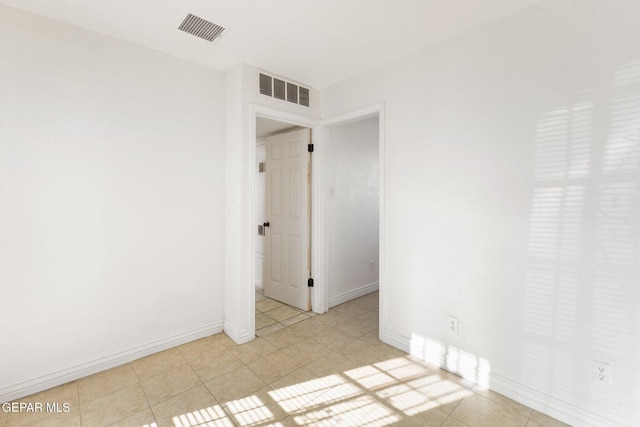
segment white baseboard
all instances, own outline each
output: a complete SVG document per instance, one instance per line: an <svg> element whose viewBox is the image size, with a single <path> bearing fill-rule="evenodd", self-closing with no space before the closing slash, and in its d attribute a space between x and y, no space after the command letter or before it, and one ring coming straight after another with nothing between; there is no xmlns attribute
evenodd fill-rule
<svg viewBox="0 0 640 427"><path fill-rule="evenodd" d="M351 300L365 295L379 290L379 282L375 282L360 287L355 289L330 298L329 301L329 307L333 307L340 304L347 302Z"/></svg>
<svg viewBox="0 0 640 427"><path fill-rule="evenodd" d="M491 373L491 389L538 411L560 420L574 427L624 427L624 426L593 413L542 393L497 374Z"/></svg>
<svg viewBox="0 0 640 427"><path fill-rule="evenodd" d="M229 321L225 319L224 326L224 331L235 343L239 344L243 344L252 341L255 337L255 333L251 333L250 329L241 329L237 328Z"/></svg>
<svg viewBox="0 0 640 427"><path fill-rule="evenodd" d="M385 343L390 345L403 351L410 354L410 340L407 338L386 329L381 328L379 334L379 339Z"/></svg>
<svg viewBox="0 0 640 427"><path fill-rule="evenodd" d="M43 375L0 387L0 402L7 402L88 376L132 361L164 350L202 338L219 333L223 331L223 322L219 321L199 328L176 335L105 356L98 359L72 366Z"/></svg>
<svg viewBox="0 0 640 427"><path fill-rule="evenodd" d="M496 373L490 372L489 377L489 388L494 391L531 408L539 412L546 414L574 427L626 427L613 421L604 418L589 411L540 392ZM388 330L380 330L380 340L427 362L446 370L447 364L446 356L440 351L429 351L428 344L415 351L416 344L411 342L411 339ZM452 372L458 375L464 376L462 372Z"/></svg>

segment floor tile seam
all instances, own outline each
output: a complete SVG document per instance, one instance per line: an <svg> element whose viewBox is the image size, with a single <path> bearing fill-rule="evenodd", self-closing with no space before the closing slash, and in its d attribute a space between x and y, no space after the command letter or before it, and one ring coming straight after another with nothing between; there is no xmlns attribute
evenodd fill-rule
<svg viewBox="0 0 640 427"><path fill-rule="evenodd" d="M272 417L275 419L264 422L261 422L258 424L253 423L252 426L261 427L272 426L273 424L285 419L292 414L282 409L285 415L281 417ZM227 411L228 406L228 402L224 404L219 404L226 414L234 426L241 427L241 425L234 422L234 416ZM258 392L267 388L271 391L275 390L269 385L265 382L266 386L254 392L254 394ZM274 404L282 408L279 403L274 400L270 396ZM268 406L262 402L264 406L268 408ZM268 422L270 424L265 424Z"/></svg>
<svg viewBox="0 0 640 427"><path fill-rule="evenodd" d="M115 425L115 424L120 422L129 417L134 415L147 409L151 411L154 419L156 421L155 413L153 413L151 404L147 395L146 391L140 382L138 384L142 390L146 400L147 406L146 408L141 410L142 411L137 411L134 413L115 420L107 426L107 427ZM132 384L129 386L131 386L136 384Z"/></svg>
<svg viewBox="0 0 640 427"><path fill-rule="evenodd" d="M171 370L172 370L183 367L183 366L188 365L193 372L195 373L195 372L194 368L190 365L190 363L185 360L185 362L177 366L172 366L168 367L161 371L153 375L143 378L142 378L136 373L138 378L138 382L142 385L143 382L146 382L161 375L165 374Z"/></svg>
<svg viewBox="0 0 640 427"><path fill-rule="evenodd" d="M258 374L258 372L250 366L249 365L254 363L261 359L257 359L257 360L252 362L249 364L243 365L245 366L255 375L263 381L269 387L271 387L270 383L265 380L262 376ZM274 380L273 382L277 381L278 380Z"/></svg>
<svg viewBox="0 0 640 427"><path fill-rule="evenodd" d="M76 381L72 381L75 383L76 391L78 406L78 415L80 422L80 427L82 427L83 424L82 419L82 404L80 399L78 382L76 379Z"/></svg>
<svg viewBox="0 0 640 427"><path fill-rule="evenodd" d="M309 319L311 317L307 317L307 319L302 319L295 322L290 325L285 324L284 322L292 319L299 316L301 314L298 314L281 320L279 320L272 318L269 315L268 317L277 322L287 327L305 320Z"/></svg>
<svg viewBox="0 0 640 427"><path fill-rule="evenodd" d="M235 418L233 414L229 412L228 408L224 405L220 404L219 405L223 412L234 427L238 427L240 426L237 422L236 424ZM204 424L207 425L209 424Z"/></svg>
<svg viewBox="0 0 640 427"><path fill-rule="evenodd" d="M453 416L453 410L451 414L447 414L447 418L445 419L441 425L443 425L447 422L446 421L450 419L450 418L463 426L468 427L469 427L468 425L457 418Z"/></svg>
<svg viewBox="0 0 640 427"><path fill-rule="evenodd" d="M489 401L490 402L500 407L508 410L509 409L509 405L504 404L483 395L474 391L471 389L469 389L470 392ZM529 410L529 415L528 413L527 418L525 421L525 425L527 424L530 419L532 414L533 414L533 409L521 403L514 400L513 402L517 405L519 405L528 410ZM476 384L474 384L474 388Z"/></svg>
<svg viewBox="0 0 640 427"><path fill-rule="evenodd" d="M154 420L157 426L158 422L158 416L154 410L154 406L159 405L157 404L155 405L149 407L151 408L149 408L153 416Z"/></svg>
<svg viewBox="0 0 640 427"><path fill-rule="evenodd" d="M143 357L130 362L139 382L149 379L166 372L170 369L178 368L188 363L178 348L180 346L176 346L153 354L149 356ZM177 350L177 351L183 361L184 362L176 366L170 366L165 368L161 371L147 377L143 378L136 368L135 363L136 361L144 359L148 357L154 356L173 349Z"/></svg>
<svg viewBox="0 0 640 427"><path fill-rule="evenodd" d="M141 411L135 412L135 413L121 419L113 422L106 426L104 427L111 427L118 423L123 421L125 419L138 414L139 413L145 411L143 410ZM157 420L155 415L151 407L147 408L150 410L153 417L154 422L157 424Z"/></svg>
<svg viewBox="0 0 640 427"><path fill-rule="evenodd" d="M245 367L246 366L271 354L279 350L276 348L274 349L267 349L260 351L260 356L247 362L244 362L240 357L236 356L242 363ZM235 368L234 371L236 370Z"/></svg>
<svg viewBox="0 0 640 427"><path fill-rule="evenodd" d="M534 413L534 410L528 406L525 406L530 409L530 412L525 423L525 426L529 424L529 421L534 422L536 421L531 419Z"/></svg>
<svg viewBox="0 0 640 427"><path fill-rule="evenodd" d="M119 388L113 390L107 393L99 395L90 399L85 401L84 404L86 405L93 402L98 399L111 395L115 393L120 392L127 388L136 384L142 384L136 373L136 381L134 382L123 384L118 384ZM78 400L80 406L82 401L79 394L79 386L78 389ZM134 372L135 374L135 369Z"/></svg>
<svg viewBox="0 0 640 427"><path fill-rule="evenodd" d="M122 416L122 417L115 420L109 424L104 427L107 427L111 426L131 416L141 411L139 411L127 416ZM138 381L138 384L142 390L145 396L145 400L147 401L147 409L151 409L150 404L149 406L149 401L146 395L146 392L140 383ZM107 396L121 391L125 389L122 389L108 394L104 396ZM81 425L84 424L83 421L82 412L80 418ZM131 384L126 387L130 387L134 385L136 384Z"/></svg>
<svg viewBox="0 0 640 427"><path fill-rule="evenodd" d="M456 421L465 426L465 427L469 427L467 424L454 417L453 414L456 409L466 397L468 397L472 391L467 389L463 387L465 391L465 395L460 399L459 399L453 407L450 412L447 412L443 410L440 410L447 415L447 418L443 421L443 425L445 423L447 419L452 418Z"/></svg>
<svg viewBox="0 0 640 427"><path fill-rule="evenodd" d="M310 335L300 334L305 335L306 339L315 337L324 331L318 331L320 332L316 332Z"/></svg>
<svg viewBox="0 0 640 427"><path fill-rule="evenodd" d="M273 311L278 310L277 308L272 310L267 311L263 311L262 314L263 314L269 318L279 322L279 320L274 317L270 316L269 313L271 313ZM293 317L292 315L291 317Z"/></svg>
<svg viewBox="0 0 640 427"><path fill-rule="evenodd" d="M284 347L278 348L278 350L282 350L286 348L290 347L299 343L300 342L304 341L306 339L303 335L302 337L303 338L293 343L285 345ZM272 346L276 347L276 345L267 339L265 338ZM276 331L275 331L273 332L278 332ZM268 333L267 336L269 335ZM302 335L301 333L300 335Z"/></svg>
<svg viewBox="0 0 640 427"><path fill-rule="evenodd" d="M389 396L388 398L382 399L385 405L385 407L390 408L396 413L400 415L401 419L405 417L411 418L417 415L426 413L435 409L436 410L443 413L446 416L441 425L442 426L451 415L439 407L440 405L418 413L413 415L406 414L402 409L395 407L389 400L394 396ZM428 397L428 396L421 392L419 392L430 400L434 400ZM460 423L466 427L470 427L464 423Z"/></svg>
<svg viewBox="0 0 640 427"><path fill-rule="evenodd" d="M232 349L225 347L221 349L217 349L213 352L207 352L202 354L195 358L191 361L186 361L186 365L188 365L195 373L195 367L192 365L206 358L214 358L225 352L230 354L235 357L237 357L233 353Z"/></svg>
<svg viewBox="0 0 640 427"><path fill-rule="evenodd" d="M290 415L300 415L307 419L305 415L308 411L309 405L313 404L317 400L336 387L343 385L345 383L341 383L331 387L314 397L313 397L294 411L291 412Z"/></svg>
<svg viewBox="0 0 640 427"><path fill-rule="evenodd" d="M231 371L226 372L216 375L213 377L206 379L202 376L195 370L193 366L190 365L190 367L200 382L201 384L206 386L206 382L209 382L214 380L235 370L236 369L232 369ZM236 357L243 366L245 365L244 362Z"/></svg>
<svg viewBox="0 0 640 427"><path fill-rule="evenodd" d="M155 414L153 411L151 403L149 399L149 397L146 390L142 384L142 382L139 377L137 373L137 371L135 371L135 367L134 366L134 371L138 377L138 383L144 394L148 409L150 410L157 425L157 419ZM115 421L114 423L111 424L115 424Z"/></svg>
<svg viewBox="0 0 640 427"><path fill-rule="evenodd" d="M400 410L392 406L387 405L386 403L388 399L383 399L376 395L361 389L363 388L357 384L355 384L363 392L356 395L351 395L347 397L337 399L333 401L318 406L319 409L335 405L344 402L349 402L356 398L366 396L371 397L378 402L392 413L397 414L402 418L402 415ZM308 419L304 414L310 411L308 406L335 388L343 386L346 383L350 383L354 384L353 380L347 379L346 382L335 385L312 399L312 400L295 411L294 414L300 413L304 418Z"/></svg>
<svg viewBox="0 0 640 427"><path fill-rule="evenodd" d="M304 337L302 340L294 342L294 343L286 345L283 347L276 347L276 345L270 342L269 343L278 349L276 350L279 351L280 351L290 347L299 343L305 340Z"/></svg>
<svg viewBox="0 0 640 427"><path fill-rule="evenodd" d="M230 402L221 402L215 395L213 391L209 387L205 382L203 385L207 391L212 397L216 405L223 409L225 409L227 405ZM213 380L209 381L207 382L212 382ZM194 389L196 388L195 386Z"/></svg>
<svg viewBox="0 0 640 427"><path fill-rule="evenodd" d="M273 317L268 314L268 312L264 312L266 313L261 313L263 314L269 318L279 323L282 323L281 320L285 320L287 319L282 319L280 320ZM293 316L292 316L290 317L295 317Z"/></svg>
<svg viewBox="0 0 640 427"><path fill-rule="evenodd" d="M271 324L259 329L260 330L265 329L271 326L278 324L283 326L283 328L287 328L288 326L283 324L283 323L276 321L275 323ZM269 334L278 330L283 329L281 328L279 329L278 329L268 333ZM258 331L257 329L256 332ZM275 320L274 318L273 320Z"/></svg>
<svg viewBox="0 0 640 427"><path fill-rule="evenodd" d="M147 403L149 404L149 408L152 412L157 422L157 417L155 411L152 409L155 407L185 393L189 392L199 387L204 386L206 390L210 393L216 402L217 404L217 401L211 392L206 386L203 382L200 384L192 387L186 390L180 392L174 395L168 397L151 405L147 397Z"/></svg>

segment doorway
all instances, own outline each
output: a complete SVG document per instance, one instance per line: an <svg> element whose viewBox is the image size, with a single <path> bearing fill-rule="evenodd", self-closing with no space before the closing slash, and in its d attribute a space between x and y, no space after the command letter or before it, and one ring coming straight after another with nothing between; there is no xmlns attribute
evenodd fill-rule
<svg viewBox="0 0 640 427"><path fill-rule="evenodd" d="M257 171L258 175L255 194L255 207L257 211L258 227L256 246L256 285L262 287L265 296L304 311L311 310L310 290L307 283L311 273L310 233L311 181L311 154L309 150L311 139L310 128L292 127L286 123L258 117L256 121L256 159L264 160L258 164Z"/></svg>
<svg viewBox="0 0 640 427"><path fill-rule="evenodd" d="M385 332L386 317L385 288L385 252L384 207L384 171L385 117L384 104L377 104L372 106L344 114L322 121L258 105L251 105L250 133L252 142L248 149L251 162L247 164L253 173L256 169L256 135L257 121L261 118L268 119L285 124L289 127L297 126L311 128L314 145L312 179L312 219L311 223L312 245L312 276L315 282L311 292L313 313L320 314L329 310L328 278L330 274L329 249L329 219L327 209L330 199L327 171L328 154L325 145L325 134L333 127L372 117L378 117L379 210L379 250L377 267L379 280L379 316L380 320L379 335L384 342L390 343L395 340ZM242 300L247 301L246 309L251 321L251 335L255 337L255 311L256 303L255 294L256 274L260 267L256 262L255 250L257 245L254 240L257 226L264 217L255 213L258 204L254 196L257 186L255 182L251 181L250 197L252 208L249 221L244 222L246 229L251 231L250 248L247 264L250 268L250 296Z"/></svg>
<svg viewBox="0 0 640 427"><path fill-rule="evenodd" d="M322 121L322 141L325 151L320 175L326 183L324 198L319 202L327 213L317 234L320 245L326 250L322 263L323 283L327 283L325 293L326 309L366 295L374 296L377 289L376 303L379 307L379 320L378 337L388 344L397 346L397 338L386 330L387 312L385 267L385 104L376 105L350 112ZM356 165L347 167L342 163L350 156ZM350 243L345 248L341 243L350 232Z"/></svg>
<svg viewBox="0 0 640 427"><path fill-rule="evenodd" d="M328 286L329 308L379 290L380 241L380 202L379 119L377 115L328 127L325 132L324 140L328 153L326 167L329 197L327 205L328 215L328 230L329 264Z"/></svg>

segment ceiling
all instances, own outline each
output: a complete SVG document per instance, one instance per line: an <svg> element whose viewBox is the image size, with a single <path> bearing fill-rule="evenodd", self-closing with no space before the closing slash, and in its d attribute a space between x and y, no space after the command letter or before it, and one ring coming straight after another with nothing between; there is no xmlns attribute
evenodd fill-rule
<svg viewBox="0 0 640 427"><path fill-rule="evenodd" d="M225 70L241 62L249 64L305 85L320 89L404 56L482 24L530 6L540 0L106 0L0 0L1 3L74 25L220 70ZM211 43L176 29L189 12L229 29L221 39Z"/></svg>
<svg viewBox="0 0 640 427"><path fill-rule="evenodd" d="M299 126L291 125L291 124L278 121L261 117L256 117L256 139L260 139L280 133L291 130L295 130L300 128Z"/></svg>

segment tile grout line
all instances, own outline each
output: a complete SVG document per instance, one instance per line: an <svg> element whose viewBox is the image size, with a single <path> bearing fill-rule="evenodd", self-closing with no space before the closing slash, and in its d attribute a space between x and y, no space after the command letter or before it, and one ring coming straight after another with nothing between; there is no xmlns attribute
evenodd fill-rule
<svg viewBox="0 0 640 427"><path fill-rule="evenodd" d="M79 391L79 385L77 380L75 380L74 383L75 383L77 399L78 403L78 415L80 423L80 427L82 427L83 423L82 416L82 404L80 400Z"/></svg>
<svg viewBox="0 0 640 427"><path fill-rule="evenodd" d="M131 364L137 379L138 379L138 383L144 394L147 402L148 407L153 417L155 423L157 424L157 419L154 411L151 404L147 393L145 389L142 384L142 382L133 362L130 362Z"/></svg>

